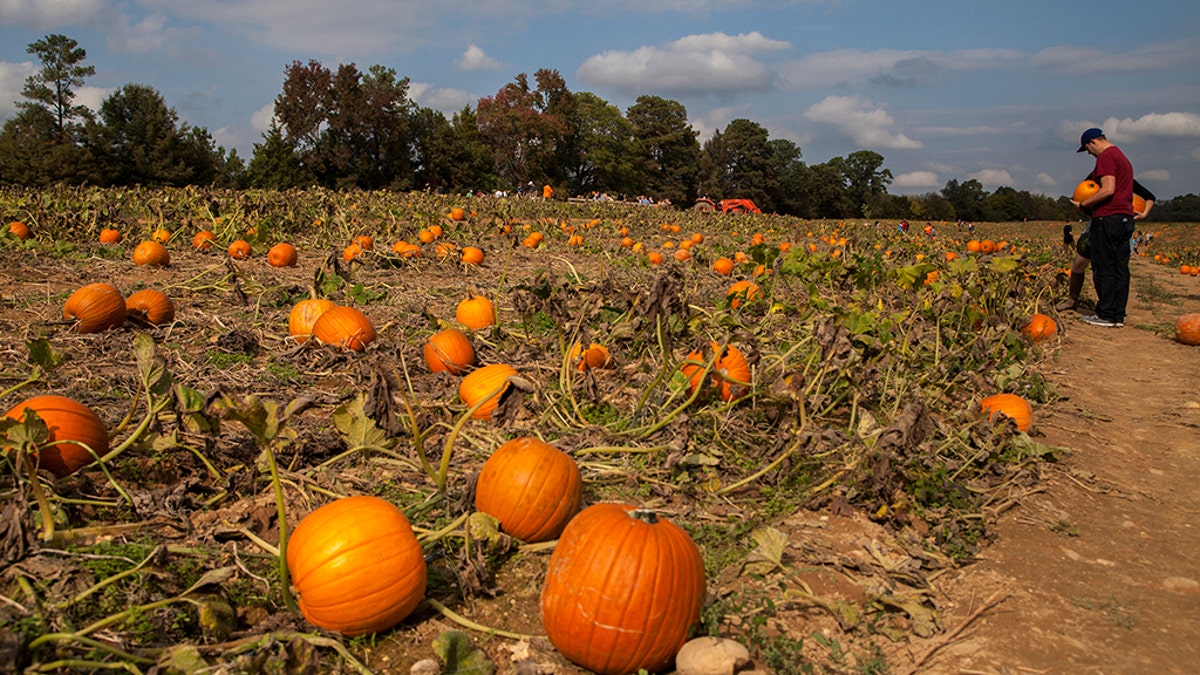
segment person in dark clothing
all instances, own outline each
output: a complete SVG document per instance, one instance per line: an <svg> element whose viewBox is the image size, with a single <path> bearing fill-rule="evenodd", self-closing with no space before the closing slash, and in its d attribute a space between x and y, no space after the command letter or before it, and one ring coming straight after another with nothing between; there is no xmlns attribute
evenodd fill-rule
<svg viewBox="0 0 1200 675"><path fill-rule="evenodd" d="M1072 225L1068 223L1064 225L1063 232L1063 247L1068 251L1073 251L1074 249L1075 239L1072 232Z"/></svg>
<svg viewBox="0 0 1200 675"><path fill-rule="evenodd" d="M1087 152L1097 159L1092 174L1100 187L1096 192L1080 201L1072 202L1091 217L1088 227L1090 257L1093 270L1093 281L1098 298L1094 315L1082 317L1084 322L1097 326L1123 328L1130 282L1129 276L1130 238L1134 230L1133 187L1134 170L1131 162L1118 147L1108 141L1100 128L1090 128L1081 135L1080 147L1077 152Z"/></svg>
<svg viewBox="0 0 1200 675"><path fill-rule="evenodd" d="M1057 311L1077 310L1079 306L1079 302L1086 277L1086 272L1090 263L1090 238L1087 228L1074 244L1076 253L1071 267L1068 285L1068 297L1056 306ZM1134 184L1134 194L1142 198L1145 204L1142 210L1134 213L1134 221L1143 219L1149 214L1156 201L1156 196L1135 179ZM1066 243L1066 230L1070 225L1064 227L1064 243ZM1094 179L1093 175L1089 173L1088 180Z"/></svg>

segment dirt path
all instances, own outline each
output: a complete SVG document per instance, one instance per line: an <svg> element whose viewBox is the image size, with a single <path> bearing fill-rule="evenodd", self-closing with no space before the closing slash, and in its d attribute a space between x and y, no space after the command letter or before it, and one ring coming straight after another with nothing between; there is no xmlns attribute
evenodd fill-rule
<svg viewBox="0 0 1200 675"><path fill-rule="evenodd" d="M1142 258L1133 262L1133 283L1125 329L1088 327L1069 311L1060 317L1062 344L1050 374L1062 400L1035 412L1035 425L1046 443L1072 449L1071 456L1048 471L1045 490L1004 514L997 529L997 542L983 552L982 560L948 583L954 601L946 626L967 625L958 637L926 662L921 673L1112 673L1200 673L1200 386L1200 348L1183 346L1166 335L1180 314L1200 310L1200 282ZM995 591L1004 600L969 623L965 621Z"/></svg>

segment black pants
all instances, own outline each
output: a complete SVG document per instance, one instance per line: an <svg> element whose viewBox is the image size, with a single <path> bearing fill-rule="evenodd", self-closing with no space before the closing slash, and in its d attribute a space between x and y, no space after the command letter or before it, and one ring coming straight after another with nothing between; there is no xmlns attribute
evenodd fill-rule
<svg viewBox="0 0 1200 675"><path fill-rule="evenodd" d="M1134 220L1132 215L1112 215L1092 219L1089 228L1089 234L1094 286L1097 294L1096 315L1102 319L1117 322L1124 322L1130 284L1129 261L1131 253L1130 239L1134 231Z"/></svg>

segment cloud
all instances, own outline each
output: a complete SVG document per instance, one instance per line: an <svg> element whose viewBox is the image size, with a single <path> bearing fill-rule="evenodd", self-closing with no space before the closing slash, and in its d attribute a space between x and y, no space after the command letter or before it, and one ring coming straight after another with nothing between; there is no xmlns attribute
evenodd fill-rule
<svg viewBox="0 0 1200 675"><path fill-rule="evenodd" d="M698 132L698 140L702 143L713 136L716 131L723 130L729 122L736 118L748 117L747 112L751 107L748 103L739 106L729 107L718 107L710 110L705 114L689 120L689 124Z"/></svg>
<svg viewBox="0 0 1200 675"><path fill-rule="evenodd" d="M106 9L104 0L0 0L0 24L7 26L20 26L39 30L47 30L69 25L89 24Z"/></svg>
<svg viewBox="0 0 1200 675"><path fill-rule="evenodd" d="M455 59L455 66L464 71L495 71L501 69L504 65L489 55L482 49L476 45L471 44L460 58Z"/></svg>
<svg viewBox="0 0 1200 675"><path fill-rule="evenodd" d="M1127 50L1115 50L1108 46L1103 49L1077 46L1054 46L1039 51L1030 58L1030 64L1037 68L1061 74L1078 75L1129 73L1160 73L1183 69L1193 69L1200 58L1200 39L1191 39L1159 43Z"/></svg>
<svg viewBox="0 0 1200 675"><path fill-rule="evenodd" d="M927 188L940 186L941 182L938 177L937 173L930 171L915 171L900 174L894 177L893 181L893 185L897 187L908 188Z"/></svg>
<svg viewBox="0 0 1200 675"><path fill-rule="evenodd" d="M885 49L868 51L853 49L841 49L812 54L780 66L778 70L786 88L800 90L819 90L837 86L863 85L872 83L893 86L915 86L935 82L948 73L991 69L1007 65L1024 56L1015 50L990 49L960 50L947 52Z"/></svg>
<svg viewBox="0 0 1200 675"><path fill-rule="evenodd" d="M1117 144L1151 138L1200 138L1200 114L1188 112L1171 112L1167 113L1151 113L1135 119L1110 117L1102 122L1086 120L1067 120L1059 123L1057 135L1066 143L1078 143L1079 137L1083 130L1092 127L1098 127L1104 130L1106 137Z"/></svg>
<svg viewBox="0 0 1200 675"><path fill-rule="evenodd" d="M253 130L261 134L269 131L275 116L274 109L274 100L252 113L250 119L250 125Z"/></svg>
<svg viewBox="0 0 1200 675"><path fill-rule="evenodd" d="M997 169L984 169L968 176L969 179L973 179L985 186L999 187L1000 186L1012 186L1015 182L1007 170Z"/></svg>
<svg viewBox="0 0 1200 675"><path fill-rule="evenodd" d="M1046 187L1055 187L1058 185L1058 181L1052 176L1046 173L1042 172L1036 175L1036 179L1039 184Z"/></svg>
<svg viewBox="0 0 1200 675"><path fill-rule="evenodd" d="M912 139L901 133L895 133L891 129L895 121L883 108L864 98L855 96L829 96L805 110L804 117L812 121L832 125L851 138L861 147L874 150L887 149L915 149L923 147L922 143Z"/></svg>
<svg viewBox="0 0 1200 675"><path fill-rule="evenodd" d="M632 51L610 50L586 59L575 74L581 81L593 87L606 87L633 93L652 91L671 96L694 94L715 94L724 96L752 91L765 91L771 88L775 76L770 67L747 54L789 48L789 43L769 39L757 32L732 36L721 33L687 36L662 47L644 46Z"/></svg>
<svg viewBox="0 0 1200 675"><path fill-rule="evenodd" d="M409 86L409 97L420 106L437 110L449 117L460 111L466 106L472 106L477 102L479 97L463 90L452 88L442 88L426 83L412 82Z"/></svg>
<svg viewBox="0 0 1200 675"><path fill-rule="evenodd" d="M28 61L20 63L0 62L0 118L10 117L16 113L16 102L22 100L21 92L24 88L25 82L28 77L37 73L40 69L34 63Z"/></svg>
<svg viewBox="0 0 1200 675"><path fill-rule="evenodd" d="M1171 171L1163 169L1137 171L1137 177L1139 181L1154 182L1164 183L1170 181L1171 177Z"/></svg>

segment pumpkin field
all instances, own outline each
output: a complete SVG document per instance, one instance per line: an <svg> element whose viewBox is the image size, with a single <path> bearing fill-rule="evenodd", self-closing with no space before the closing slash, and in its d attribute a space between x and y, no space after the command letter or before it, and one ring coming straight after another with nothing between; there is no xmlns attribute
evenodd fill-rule
<svg viewBox="0 0 1200 675"><path fill-rule="evenodd" d="M704 213L630 204L380 192L171 190L60 188L0 191L0 322L6 358L0 369L0 433L6 437L0 503L0 672L204 672L587 673L674 672L678 649L692 636L724 637L746 648L738 673L915 673L930 656L908 646L954 639L938 584L971 566L993 541L996 518L1042 490L1047 470L1072 452L1039 433L1039 418L1062 400L1049 375L1070 317L1057 313L1073 254L1062 248L1062 222L935 224L934 234L873 220L811 221L775 215ZM1200 336L1200 235L1194 225L1152 223L1136 263L1170 273L1188 293L1169 320L1122 329L1149 333L1195 360ZM726 673L704 656L679 673Z"/></svg>

